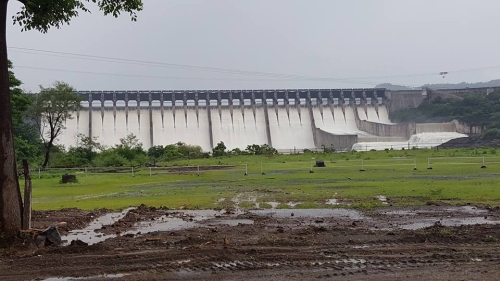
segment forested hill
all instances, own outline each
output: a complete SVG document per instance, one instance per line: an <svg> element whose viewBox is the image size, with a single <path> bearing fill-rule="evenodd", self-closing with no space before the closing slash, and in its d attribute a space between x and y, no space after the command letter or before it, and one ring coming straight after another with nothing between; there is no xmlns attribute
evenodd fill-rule
<svg viewBox="0 0 500 281"><path fill-rule="evenodd" d="M392 91L407 90L411 90L420 89L423 87L427 87L433 89L458 89L471 88L494 87L500 87L500 79L497 79L486 82L468 83L464 82L453 84L444 83L436 84L426 84L421 87L413 88L405 86L399 85L394 85L390 83L385 83L374 86L377 88L385 88Z"/></svg>
<svg viewBox="0 0 500 281"><path fill-rule="evenodd" d="M500 92L494 92L486 96L470 95L464 95L462 100L447 100L440 98L433 99L432 101L425 101L418 108L405 109L394 112L391 116L391 120L395 122L416 122L420 123L429 122L448 122L455 119L466 123L470 125L482 126L486 126L488 130L484 137L491 138L500 138Z"/></svg>

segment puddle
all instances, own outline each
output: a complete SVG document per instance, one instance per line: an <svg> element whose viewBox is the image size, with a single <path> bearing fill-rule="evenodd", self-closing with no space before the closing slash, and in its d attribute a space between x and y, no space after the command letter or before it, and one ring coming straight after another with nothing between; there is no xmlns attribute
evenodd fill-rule
<svg viewBox="0 0 500 281"><path fill-rule="evenodd" d="M455 213L456 212L461 212L471 214L480 215L484 214L489 213L489 211L485 209L478 209L477 207L471 206L463 206L459 207L453 207L445 209L446 211Z"/></svg>
<svg viewBox="0 0 500 281"><path fill-rule="evenodd" d="M259 203L255 203L255 208L257 209L269 207L267 206L264 207L260 204L269 205L270 207L270 209L276 209L279 205L281 203L277 202L263 202Z"/></svg>
<svg viewBox="0 0 500 281"><path fill-rule="evenodd" d="M488 210L479 208L472 206L460 206L456 207L437 208L433 207L417 207L395 210L379 209L380 214L389 216L385 219L393 224L390 225L400 229L413 230L424 228L432 226L439 221L444 226L456 226L482 224L500 224L500 220L498 215L492 215ZM394 216L400 217L395 219Z"/></svg>
<svg viewBox="0 0 500 281"><path fill-rule="evenodd" d="M363 249L371 247L368 245L361 245L359 246L353 246L353 249Z"/></svg>
<svg viewBox="0 0 500 281"><path fill-rule="evenodd" d="M182 211L179 217L179 213L173 212L163 216L157 218L153 221L145 221L137 223L133 226L133 229L128 231L124 232L124 234L132 234L136 235L139 233L143 234L160 231L169 231L178 230L196 227L201 226L200 222L215 218L224 214L224 213L220 211L210 210L192 210L188 211ZM234 225L238 225L237 221ZM219 220L222 222L225 220Z"/></svg>
<svg viewBox="0 0 500 281"><path fill-rule="evenodd" d="M195 227L198 224L194 221L186 221L182 218L176 217L168 217L164 216L153 220L155 221L140 222L134 225L134 229L124 232L123 235L131 234L136 235L139 233L143 234L160 231L169 231L178 230ZM111 237L116 237L116 235L111 235Z"/></svg>
<svg viewBox="0 0 500 281"><path fill-rule="evenodd" d="M363 214L357 210L343 209L295 209L291 210L287 209L277 209L273 210L252 210L248 212L259 215L265 215L277 217L293 217L291 216L302 218L312 217L316 218L327 217L345 218L354 219L361 219L365 218Z"/></svg>
<svg viewBox="0 0 500 281"><path fill-rule="evenodd" d="M399 228L409 230L415 230L424 228L432 226L438 221L440 222L442 226L459 226L464 225L487 224L500 224L500 221L490 220L486 218L482 217L472 217L468 218L455 218L433 219L428 219L424 221L416 222L404 225L400 225Z"/></svg>
<svg viewBox="0 0 500 281"><path fill-rule="evenodd" d="M416 208L404 210L392 210L386 211L382 209L380 213L387 215L410 216L416 216L425 214L425 215L448 216L456 216L461 213L467 215L485 215L489 213L489 211L485 209L479 209L475 207L471 206L463 206L459 207L452 207L441 209L432 209Z"/></svg>
<svg viewBox="0 0 500 281"><path fill-rule="evenodd" d="M292 201L286 203L289 207L293 208L302 203L303 202L290 202Z"/></svg>
<svg viewBox="0 0 500 281"><path fill-rule="evenodd" d="M257 196L251 193L238 193L236 196L231 199L236 205L238 205L244 202L251 202L255 203L257 200Z"/></svg>
<svg viewBox="0 0 500 281"><path fill-rule="evenodd" d="M136 223L131 230L125 231L120 235L125 235L130 234L134 235L143 234L160 231L173 231L201 226L200 222L222 216L225 213L222 211L208 210L189 210L185 211L172 211L165 215L157 218L152 221L144 221ZM135 208L129 208L119 213L113 213L100 217L92 222L87 228L70 232L67 236L61 237L67 246L74 240L80 240L90 245L105 241L110 238L116 238L117 234L108 234L96 233L95 230L100 228L104 225L110 225L124 217L126 213ZM240 223L245 224L253 224L252 220L227 220L226 224L224 220L220 220L220 224L237 225Z"/></svg>
<svg viewBox="0 0 500 281"><path fill-rule="evenodd" d="M102 279L104 278L105 279L121 278L131 274L102 274L104 275L99 275L87 277L52 277L44 279L42 280L45 281L64 281L83 280Z"/></svg>
<svg viewBox="0 0 500 281"><path fill-rule="evenodd" d="M100 229L105 225L110 225L118 221L124 217L131 210L136 208L127 208L122 211L114 213L109 213L99 217L93 221L85 228L78 230L71 231L67 236L63 236L62 240L67 242L64 244L69 244L75 240L80 240L84 242L89 244L93 244L101 242L109 238L104 235L96 235L95 230Z"/></svg>
<svg viewBox="0 0 500 281"><path fill-rule="evenodd" d="M340 204L337 199L327 199L326 202L327 205L338 205Z"/></svg>
<svg viewBox="0 0 500 281"><path fill-rule="evenodd" d="M378 195L377 198L380 202L383 202L381 203L386 205L388 204L387 201L387 197L383 195Z"/></svg>
<svg viewBox="0 0 500 281"><path fill-rule="evenodd" d="M208 222L207 225L212 226L220 225L237 226L241 224L244 225L251 225L255 222L253 220L247 219L223 219L225 220L220 220L212 221Z"/></svg>
<svg viewBox="0 0 500 281"><path fill-rule="evenodd" d="M281 203L277 202L265 202L270 205L272 209L276 209L279 205Z"/></svg>

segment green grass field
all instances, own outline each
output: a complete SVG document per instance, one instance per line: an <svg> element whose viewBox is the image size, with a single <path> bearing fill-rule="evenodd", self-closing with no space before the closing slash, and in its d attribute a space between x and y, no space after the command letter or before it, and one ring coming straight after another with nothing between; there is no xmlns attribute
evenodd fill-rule
<svg viewBox="0 0 500 281"><path fill-rule="evenodd" d="M82 171L75 172L79 183L61 184L60 179L64 171L41 172L33 171L33 209L55 209L73 207L84 209L106 208L116 209L143 204L154 206L196 209L232 207L237 203L240 208L254 208L258 203L260 208L269 208L274 205L280 208L334 208L339 207L370 208L384 204L376 197L383 196L388 197L388 202L396 206L425 204L438 201L453 204L479 204L500 205L500 155L500 151L492 149L464 149L460 150L419 150L358 152L326 154L281 155L273 157L259 156L241 156L169 162L160 164L171 166L202 166L199 175L196 167L188 172L165 173L164 169L137 168L132 176L130 168L127 173L105 174L86 174ZM228 169L204 171L203 165L236 165ZM311 164L316 160L325 160L326 168L314 168L310 174ZM326 204L329 199L336 199L339 205ZM427 169L429 156L432 169ZM481 168L484 158L486 168Z"/></svg>

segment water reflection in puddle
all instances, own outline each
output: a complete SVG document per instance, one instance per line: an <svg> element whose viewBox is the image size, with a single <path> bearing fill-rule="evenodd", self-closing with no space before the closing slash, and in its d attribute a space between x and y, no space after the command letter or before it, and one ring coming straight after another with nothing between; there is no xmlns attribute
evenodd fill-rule
<svg viewBox="0 0 500 281"><path fill-rule="evenodd" d="M102 228L102 226L106 225L110 225L116 222L125 217L126 214L131 210L136 208L127 208L120 212L116 213L109 213L97 218L93 221L85 228L77 230L72 231L62 238L68 244L75 240L80 240L86 243L93 244L104 241L105 239L110 238L100 234L96 235L95 231Z"/></svg>
<svg viewBox="0 0 500 281"><path fill-rule="evenodd" d="M207 225L212 226L220 225L237 226L241 224L242 225L250 225L254 223L254 221L249 219L228 219L230 220L225 219L224 220L220 220L212 221L208 222Z"/></svg>
<svg viewBox="0 0 500 281"><path fill-rule="evenodd" d="M317 218L326 217L345 218L354 219L362 219L366 217L360 212L356 210L346 209L292 209L277 209L275 210L252 210L248 212L259 215L264 215L278 217L292 217L292 216L301 218L302 217L313 217Z"/></svg>
<svg viewBox="0 0 500 281"><path fill-rule="evenodd" d="M334 209L274 209L252 210L248 211L250 214L283 218L327 218L353 220L363 220L370 223L377 230L389 229L398 229L414 230L432 226L438 221L444 226L453 226L483 224L500 224L498 216L488 214L487 210L469 206L462 207L436 208L412 208L392 210L387 208L381 208L374 212L379 215L370 218L362 212L357 210L340 208ZM140 235L160 231L172 231L205 226L226 226L250 225L255 222L250 219L239 219L234 215L228 215L224 211L206 210L182 210L167 212L166 214L151 221L144 221L136 223L130 230L125 231L120 235ZM118 236L114 234L104 234L95 231L106 225L111 225L124 217L133 208L129 208L117 213L110 213L96 219L83 229L73 231L63 238L66 245L75 240L80 240L90 245L98 243Z"/></svg>
<svg viewBox="0 0 500 281"><path fill-rule="evenodd" d="M337 199L327 199L326 202L327 205L338 205L340 204Z"/></svg>
<svg viewBox="0 0 500 281"><path fill-rule="evenodd" d="M224 213L223 211L207 210L189 210L185 211L172 211L163 216L157 218L152 221L144 221L136 223L130 230L121 233L121 235L136 235L162 231L172 231L186 229L201 226L203 222L221 217ZM117 237L117 234L110 234L96 233L95 231L105 225L110 225L118 221L124 217L128 211L134 208L130 208L118 213L111 213L97 219L90 224L87 228L73 231L63 238L66 245L70 244L73 240L79 240L90 245L102 242L108 239ZM253 220L245 219L232 219L219 219L214 221L210 221L208 225L223 225L236 226L240 224L253 224Z"/></svg>
<svg viewBox="0 0 500 281"><path fill-rule="evenodd" d="M447 215L452 215L456 216L458 212L459 213L474 215L483 215L489 213L489 211L485 209L480 209L476 207L470 206L462 206L458 207L451 207L440 209L427 209L423 208L405 209L392 210L382 209L378 212L385 215L413 216L422 215L422 214Z"/></svg>
<svg viewBox="0 0 500 281"><path fill-rule="evenodd" d="M383 195L378 195L377 198L381 203L386 205L388 204L387 201L387 197Z"/></svg>
<svg viewBox="0 0 500 281"><path fill-rule="evenodd" d="M486 219L483 217L473 217L460 219L455 218L433 219L429 219L425 221L416 222L404 225L400 225L399 228L409 230L415 230L424 228L432 226L439 221L442 226L459 226L464 225L487 224L500 224L500 221L495 221Z"/></svg>

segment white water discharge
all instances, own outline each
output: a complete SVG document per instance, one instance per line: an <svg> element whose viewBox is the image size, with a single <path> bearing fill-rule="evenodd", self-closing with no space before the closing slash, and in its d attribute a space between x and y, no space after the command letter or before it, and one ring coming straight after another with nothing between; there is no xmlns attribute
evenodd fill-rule
<svg viewBox="0 0 500 281"><path fill-rule="evenodd" d="M435 147L450 140L458 138L467 137L467 135L451 132L441 132L439 133L423 133L412 135L408 141L404 142L361 142L353 145L352 149L358 151L378 150L391 149L410 149L414 147L419 148L430 148Z"/></svg>
<svg viewBox="0 0 500 281"><path fill-rule="evenodd" d="M362 120L368 120L368 118L365 111L363 106L358 106L357 109L359 118ZM368 121L373 121L371 120L370 120ZM378 116L377 119L378 121Z"/></svg>
<svg viewBox="0 0 500 281"><path fill-rule="evenodd" d="M125 109L123 108L121 109L117 109L116 116L116 121L113 128L114 128L114 135L112 139L107 142L113 142L109 145L111 146L116 145L119 141L119 139L124 138L129 134L132 133L136 134L135 133L137 132L129 131L128 122ZM129 114L128 118L134 118L134 115L136 115L136 110L132 110L132 112L129 111L128 116Z"/></svg>
<svg viewBox="0 0 500 281"><path fill-rule="evenodd" d="M299 108L295 107L289 107L289 117L285 108L278 108L278 116L276 116L276 111L271 107L268 108L269 116L269 121L272 143L273 147L277 149L290 149L294 148L299 149L310 149L315 147L312 133L311 122L308 109L305 107L300 107L300 116L299 113Z"/></svg>
<svg viewBox="0 0 500 281"><path fill-rule="evenodd" d="M78 134L82 133L83 134L88 135L88 113L84 110L78 118L75 112L72 116L72 119L67 119L64 125L67 128L61 132L63 133L57 138L57 143L67 146L70 144L76 144L78 140ZM48 130L48 127L44 129L44 130Z"/></svg>
<svg viewBox="0 0 500 281"><path fill-rule="evenodd" d="M376 110L374 106L367 106L367 120L373 122L380 122L379 117Z"/></svg>
<svg viewBox="0 0 500 281"><path fill-rule="evenodd" d="M358 129L356 124L354 110L352 107L346 106L345 109L345 115L341 107L335 106L334 111L333 118L330 107L324 107L322 116L319 107L313 107L313 115L315 119L315 126L327 132L338 135L352 135L356 134L360 136L371 136L371 135Z"/></svg>
<svg viewBox="0 0 500 281"><path fill-rule="evenodd" d="M392 124L394 124L390 121L388 111L385 105L379 105L378 110L379 119L379 123Z"/></svg>
<svg viewBox="0 0 500 281"><path fill-rule="evenodd" d="M255 117L252 108L244 108L243 113L240 107L233 107L233 118L231 119L230 108L223 108L220 113L217 107L211 107L211 113L212 127L213 133L214 147L218 142L223 141L228 150L236 148L245 149L247 145L257 144L261 145L267 143L266 126L265 121L264 110L261 106L256 108Z"/></svg>
<svg viewBox="0 0 500 281"><path fill-rule="evenodd" d="M208 114L206 109L198 109L198 117L196 114L196 110L192 108L188 108L185 115L184 108L176 108L175 113L175 118L172 108L164 109L163 119L163 123L160 109L154 109L152 113L153 120L153 141L154 145L164 145L173 144L179 142L183 142L190 145L198 145L205 151L211 151L210 143L209 132Z"/></svg>
<svg viewBox="0 0 500 281"><path fill-rule="evenodd" d="M265 120L264 108L258 106L254 109L250 107L233 106L232 115L229 106L224 106L219 113L218 107L211 106L211 120L208 119L208 109L202 106L197 110L190 106L186 110L182 107L165 107L162 114L161 108L153 108L150 121L149 109L143 107L138 110L136 106L131 106L127 109L119 106L114 110L110 106L103 110L95 107L92 111L92 137L96 137L101 144L110 147L118 144L120 139L130 134L136 135L146 150L152 145L165 145L183 142L192 145L198 145L205 151L211 151L209 121L212 122L213 145L223 141L228 149L240 148L244 150L248 144L268 144ZM282 105L277 110L269 105L268 110L270 133L273 147L280 150L315 148L309 111L307 107L290 106L288 112ZM392 148L396 149L416 147L420 148L433 147L452 139L466 136L454 132L454 123L442 124L417 124L417 134L407 141L391 142L364 142L354 145L353 149L364 150ZM357 135L368 140L374 140L371 135L358 129L356 124L354 108L346 105L344 110L339 106L329 107L312 107L315 126L327 132L338 135ZM78 145L78 134L89 135L89 110L85 107L79 114L73 113L73 119L66 120L66 129L58 139L58 143L68 147ZM367 106L366 113L363 107L358 107L358 114L361 119L377 123L392 124L389 119L387 109L384 105L380 105L377 112L374 106Z"/></svg>
<svg viewBox="0 0 500 281"><path fill-rule="evenodd" d="M379 105L378 108L378 112L377 109L373 106L367 106L366 111L365 113L365 110L363 106L357 106L359 119L377 123L392 124L389 119L387 108L383 105Z"/></svg>
<svg viewBox="0 0 500 281"><path fill-rule="evenodd" d="M114 141L115 139L119 139L123 137L116 138L116 134L115 117L113 114L113 109L109 110L105 110L104 115L101 121L97 124L93 121L93 137L98 136L97 141L106 146L112 146L116 144ZM96 116L101 119L101 111L93 111L93 117ZM94 124L98 125L96 129L94 126Z"/></svg>

